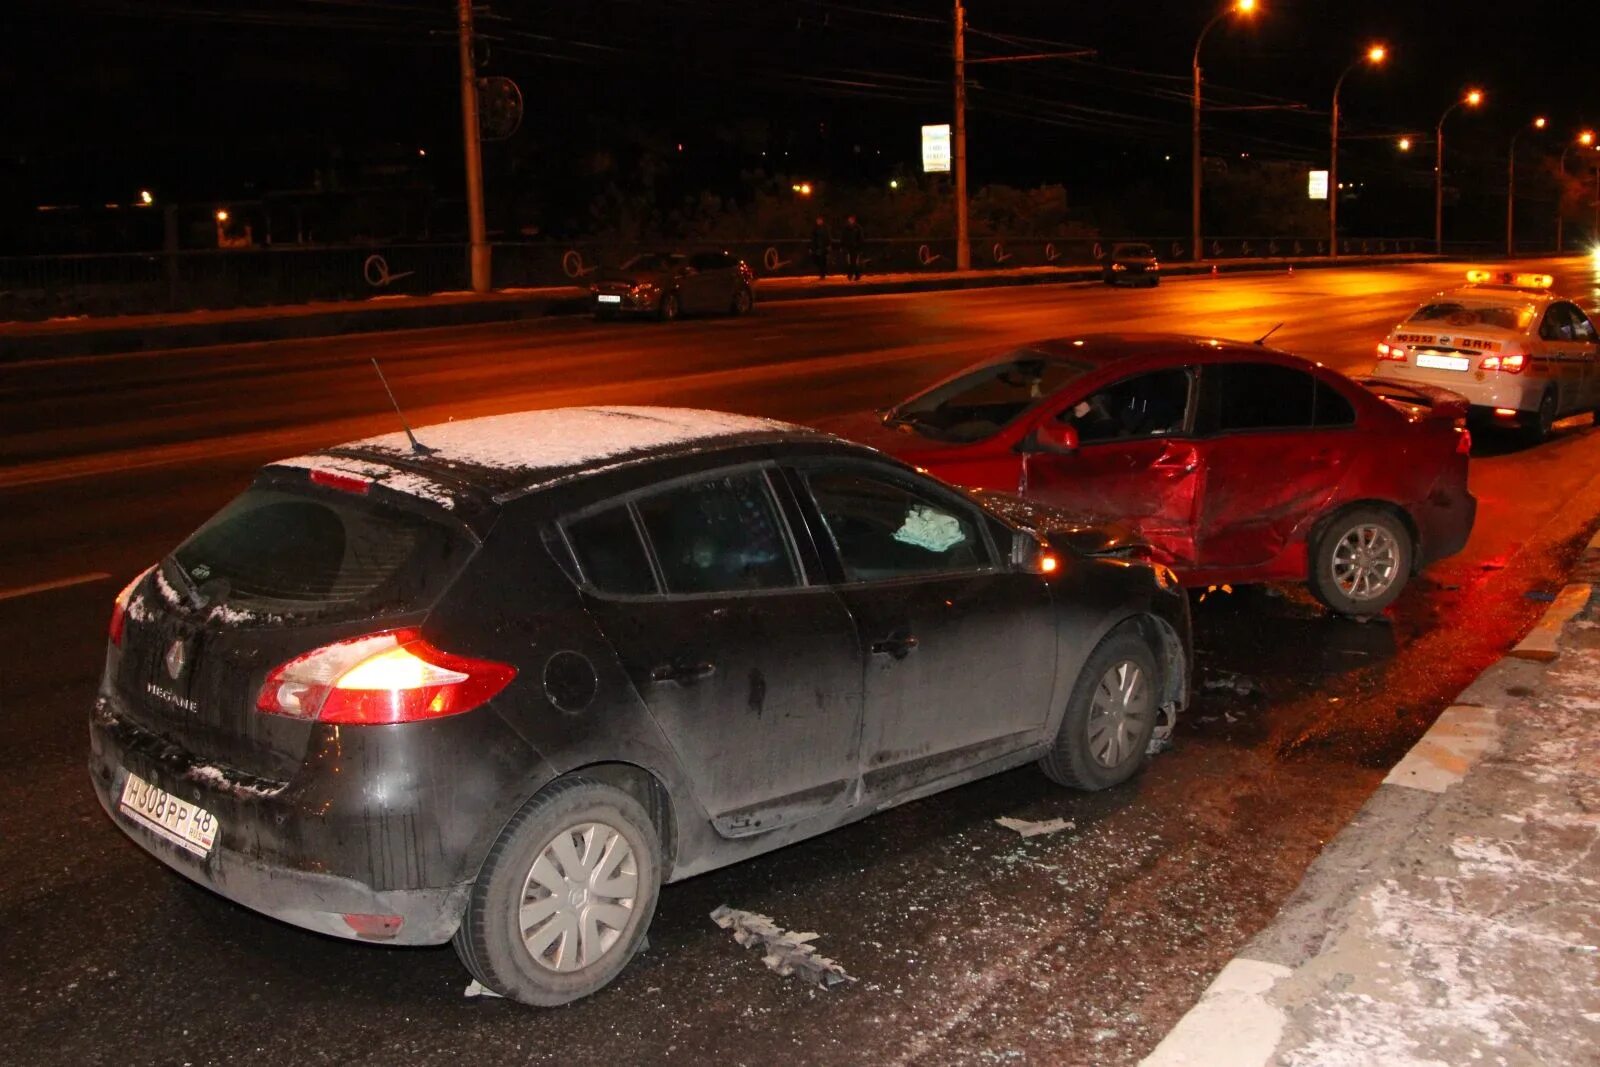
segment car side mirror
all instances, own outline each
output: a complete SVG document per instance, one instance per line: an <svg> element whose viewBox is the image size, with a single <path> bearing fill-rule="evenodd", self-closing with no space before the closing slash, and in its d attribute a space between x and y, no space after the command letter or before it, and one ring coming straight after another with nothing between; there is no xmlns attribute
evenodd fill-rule
<svg viewBox="0 0 1600 1067"><path fill-rule="evenodd" d="M1059 453L1066 453L1074 451L1079 447L1079 437L1076 428L1053 418L1040 424L1035 430L1032 436L1032 451Z"/></svg>

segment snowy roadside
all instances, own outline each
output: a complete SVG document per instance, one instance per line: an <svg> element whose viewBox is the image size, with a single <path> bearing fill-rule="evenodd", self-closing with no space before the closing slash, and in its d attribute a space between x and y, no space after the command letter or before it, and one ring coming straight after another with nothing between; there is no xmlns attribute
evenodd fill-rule
<svg viewBox="0 0 1600 1067"><path fill-rule="evenodd" d="M1274 922L1225 967L1200 1000L1143 1063L1149 1067L1360 1064L1555 1063L1600 1062L1600 584L1571 584L1525 643L1480 675L1397 766L1348 827L1329 844ZM1600 577L1599 535L1589 545L1579 577Z"/></svg>

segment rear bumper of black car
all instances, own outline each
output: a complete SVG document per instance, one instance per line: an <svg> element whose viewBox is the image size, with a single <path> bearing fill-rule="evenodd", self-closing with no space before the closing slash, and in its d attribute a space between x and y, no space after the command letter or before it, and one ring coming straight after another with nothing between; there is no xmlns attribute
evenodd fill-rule
<svg viewBox="0 0 1600 1067"><path fill-rule="evenodd" d="M517 788L480 768L455 768L455 775L422 774L400 767L406 754L390 753L388 761L370 746L343 744L347 758L342 766L319 766L294 782L271 782L201 762L128 719L109 697L101 696L90 719L89 772L98 800L119 829L146 851L184 876L239 904L294 925L333 936L400 945L432 945L448 941L456 929L484 854L520 798ZM183 847L123 811L119 802L129 773L213 815L219 826L215 843L203 857ZM386 761L403 773L384 777Z"/></svg>

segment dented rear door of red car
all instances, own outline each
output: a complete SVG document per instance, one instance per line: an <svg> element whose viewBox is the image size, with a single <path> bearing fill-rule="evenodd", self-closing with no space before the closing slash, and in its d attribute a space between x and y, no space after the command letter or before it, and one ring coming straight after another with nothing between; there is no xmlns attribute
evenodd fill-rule
<svg viewBox="0 0 1600 1067"><path fill-rule="evenodd" d="M1202 368L1197 424L1204 475L1199 512L1197 548L1201 569L1265 566L1278 559L1339 496L1343 481L1359 448L1353 408L1341 394L1302 369L1272 363L1226 363Z"/></svg>

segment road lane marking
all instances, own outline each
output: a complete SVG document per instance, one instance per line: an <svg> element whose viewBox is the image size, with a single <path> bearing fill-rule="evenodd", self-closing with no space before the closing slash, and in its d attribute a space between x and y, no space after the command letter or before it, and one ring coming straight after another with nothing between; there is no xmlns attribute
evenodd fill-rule
<svg viewBox="0 0 1600 1067"><path fill-rule="evenodd" d="M31 595L109 579L111 575L105 572L94 572L8 589L0 590L0 601L15 599Z"/></svg>

